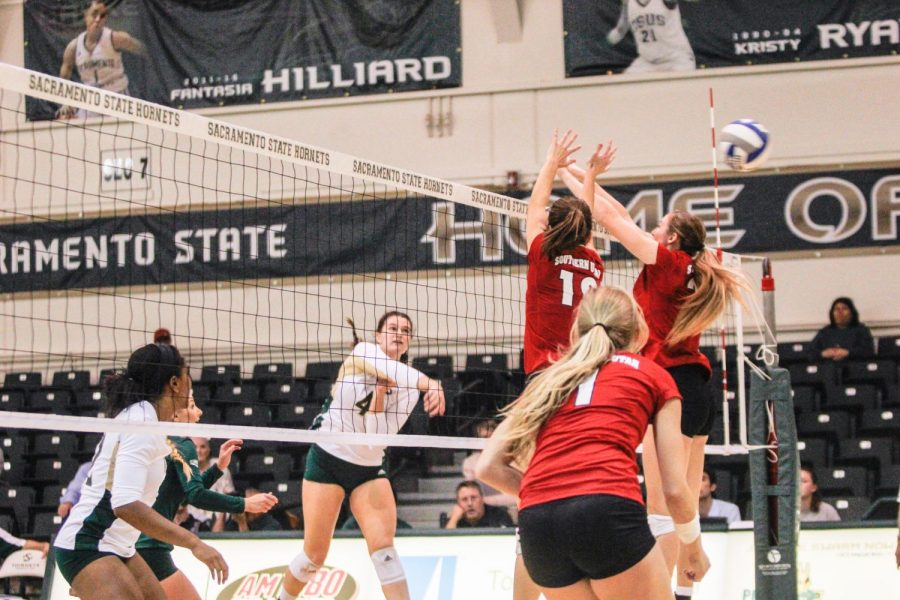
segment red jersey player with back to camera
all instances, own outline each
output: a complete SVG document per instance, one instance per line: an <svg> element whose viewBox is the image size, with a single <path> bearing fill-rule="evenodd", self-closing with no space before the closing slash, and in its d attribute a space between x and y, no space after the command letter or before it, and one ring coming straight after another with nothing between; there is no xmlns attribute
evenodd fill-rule
<svg viewBox="0 0 900 600"><path fill-rule="evenodd" d="M671 600L670 577L660 548L650 530L638 480L636 450L651 422L660 455L660 471L667 501L686 551L685 576L699 582L710 566L702 546L696 500L686 482L681 427L681 396L671 375L653 361L636 354L648 338L647 327L637 303L625 290L606 286L584 295L571 328L571 345L560 358L534 377L518 400L506 409L507 417L492 436L476 467L478 477L492 486L520 498L519 526L524 565L548 600L635 600ZM510 464L527 466L524 474Z"/></svg>
<svg viewBox="0 0 900 600"><path fill-rule="evenodd" d="M674 379L682 397L681 434L686 457L686 476L696 503L698 499L704 465L705 446L717 415L710 379L711 371L708 359L699 351L700 333L722 315L732 301L744 302L741 292L749 290L749 284L743 274L722 264L713 250L706 247L706 229L700 218L683 211L672 211L649 234L638 227L624 207L595 183L596 177L607 169L599 145L583 173L573 166L563 177L569 187L591 205L596 219L644 265L634 285L633 296L642 309L649 325L649 338L640 353L666 370ZM649 431L644 440L643 462L651 529L659 540L671 574L677 561L679 566L677 598L689 598L692 594L693 581L685 577L672 522L664 496L664 484L660 475L661 451L654 446L656 437Z"/></svg>
<svg viewBox="0 0 900 600"><path fill-rule="evenodd" d="M600 285L603 275L603 263L592 244L593 220L591 207L581 199L570 196L563 197L551 203L552 185L558 170L564 170L575 162L570 156L581 147L574 145L577 136L569 129L560 140L556 129L544 164L534 185L527 209L526 224L526 238L528 249L528 263L524 344L524 371L528 376L548 366L568 344L568 332L573 320L573 314L584 293ZM610 145L603 154L598 154L596 159L600 172L607 170L615 155L615 149Z"/></svg>

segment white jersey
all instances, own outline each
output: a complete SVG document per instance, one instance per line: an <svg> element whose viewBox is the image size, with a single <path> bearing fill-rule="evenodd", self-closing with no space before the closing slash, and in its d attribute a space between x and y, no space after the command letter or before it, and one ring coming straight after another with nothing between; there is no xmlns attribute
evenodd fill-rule
<svg viewBox="0 0 900 600"><path fill-rule="evenodd" d="M691 70L696 67L693 51L683 28L680 11L677 0L627 0L627 4L623 2L623 13L617 30L631 28L637 47L639 58L625 72L649 71Z"/></svg>
<svg viewBox="0 0 900 600"><path fill-rule="evenodd" d="M419 371L389 357L376 344L360 343L355 346L350 356L344 361L332 390L331 396L311 428L328 432L346 432L396 434L403 426L419 399L418 380L423 375ZM343 460L362 466L378 466L382 464L386 446L376 445L357 445L353 446L331 443L318 443L322 449ZM385 407L383 412L369 411L369 405L374 396L376 384L376 372L397 382L397 389L385 397Z"/></svg>
<svg viewBox="0 0 900 600"><path fill-rule="evenodd" d="M64 549L90 550L110 552L123 557L132 557L140 533L135 527L114 516L114 509L138 500L152 507L166 472L165 457L171 452L164 435L146 435L105 433L94 456L89 476L83 485L80 500L71 510L70 514L57 535L55 546ZM157 414L152 404L144 401L130 406L116 416L115 420L137 422L158 422Z"/></svg>
<svg viewBox="0 0 900 600"><path fill-rule="evenodd" d="M738 506L729 502L713 498L709 513L706 517L713 518L724 518L728 524L741 520L740 510Z"/></svg>
<svg viewBox="0 0 900 600"><path fill-rule="evenodd" d="M87 32L83 32L78 36L76 44L75 63L81 80L85 85L119 93L127 93L128 85L128 79L125 72L121 53L113 47L112 38L112 29L104 28L98 42L91 52L84 46Z"/></svg>

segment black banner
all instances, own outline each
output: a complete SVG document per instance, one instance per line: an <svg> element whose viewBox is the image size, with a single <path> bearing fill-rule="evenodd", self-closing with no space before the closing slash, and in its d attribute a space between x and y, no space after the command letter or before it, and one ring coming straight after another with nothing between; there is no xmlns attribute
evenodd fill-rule
<svg viewBox="0 0 900 600"><path fill-rule="evenodd" d="M570 77L615 73L641 73L690 70L706 68L894 55L900 50L900 4L894 0L730 0L724 3L705 0L564 0L565 74Z"/></svg>
<svg viewBox="0 0 900 600"><path fill-rule="evenodd" d="M48 74L61 75L66 55L73 79L116 92L126 85L128 94L152 102L185 109L227 105L298 100L461 86L461 37L459 4L453 0L247 0L108 0L104 5L77 0L31 0L24 5L25 67ZM58 107L31 100L28 109L29 119L53 118Z"/></svg>
<svg viewBox="0 0 900 600"><path fill-rule="evenodd" d="M440 200L411 197L399 199L272 206L61 221L44 221L0 226L0 292L13 292L206 281L276 278L524 264L526 252L523 221ZM900 210L900 173L896 170L868 170L821 174L757 176L722 180L719 191L722 246L730 251L759 254L782 251L815 250L897 245ZM649 230L671 209L689 210L708 222L709 244L715 245L713 191L707 180L607 187L610 192L626 205L637 222ZM611 250L620 257L622 249L614 245Z"/></svg>

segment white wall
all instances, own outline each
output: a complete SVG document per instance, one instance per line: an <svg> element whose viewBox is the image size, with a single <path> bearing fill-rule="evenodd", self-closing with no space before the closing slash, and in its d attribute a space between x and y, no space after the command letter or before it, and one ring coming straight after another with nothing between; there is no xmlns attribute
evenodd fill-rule
<svg viewBox="0 0 900 600"><path fill-rule="evenodd" d="M504 185L506 170L519 170L526 185L534 179L553 127L578 129L585 144L614 139L620 148L612 179L696 175L709 173L708 87L715 87L718 123L749 115L763 121L774 134L770 168L792 171L834 165L840 168L900 164L900 57L749 68L718 69L694 75L653 75L639 81L616 76L564 79L562 3L543 0L499 1L466 0L462 3L464 87L437 93L424 92L205 110L210 116L328 148L473 185ZM235 306L250 314L289 309L278 301L238 287L233 290L205 287L200 297L209 310L197 314L197 293L132 290L130 299L73 295L44 300L17 299L4 301L0 351L8 356L14 347L17 364L25 347L48 348L59 356L77 350L106 359L140 341L161 322L172 323L176 332L204 330L204 342L192 345L194 352L219 356L233 344L288 343L286 329L276 316L238 318L217 313L216 307ZM864 320L889 332L900 327L900 261L897 247L815 257L810 253L775 258L775 273L778 284L778 322L789 338L804 337L824 322L831 298L848 293L857 300ZM0 0L0 61L22 65L23 57L20 0ZM475 327L457 331L430 331L428 336L491 340L515 335L508 326ZM424 119L438 99L453 116L453 135L428 137ZM320 327L292 333L294 345L314 346L325 339L335 346L338 335ZM498 30L514 38L517 30L506 20L497 27L494 16L514 7L522 7L520 40L498 42ZM113 336L89 323L109 314L127 315L127 322ZM350 309L345 303L339 306L306 305L310 319L324 310L335 326ZM286 291L291 298L315 298L315 285L291 283ZM109 211L114 205L81 199L77 209ZM52 199L38 211L71 206L69 199ZM11 185L4 181L0 203L8 207ZM8 146L0 160L10 163ZM168 306L191 303L173 312ZM505 316L511 324L522 317ZM45 315L37 321L24 315ZM215 321L215 332L204 329Z"/></svg>

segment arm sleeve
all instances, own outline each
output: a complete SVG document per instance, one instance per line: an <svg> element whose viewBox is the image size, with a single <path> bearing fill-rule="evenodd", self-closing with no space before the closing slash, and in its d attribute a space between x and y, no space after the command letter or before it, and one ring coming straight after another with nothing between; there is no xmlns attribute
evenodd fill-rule
<svg viewBox="0 0 900 600"><path fill-rule="evenodd" d="M207 489L211 488L223 475L223 473L214 462L207 470L202 473L202 478L203 486Z"/></svg>
<svg viewBox="0 0 900 600"><path fill-rule="evenodd" d="M189 467L190 475L189 479L181 464L176 464L176 471L185 494L186 502L198 508L218 512L244 512L245 503L243 498L222 494L208 490L205 481L198 468L196 450L192 442L188 441L184 444L179 444L178 448L183 454L182 458ZM216 469L221 477L221 472L214 464L207 472Z"/></svg>
<svg viewBox="0 0 900 600"><path fill-rule="evenodd" d="M25 545L25 540L12 535L4 529L0 528L0 543L3 543L20 548Z"/></svg>
<svg viewBox="0 0 900 600"><path fill-rule="evenodd" d="M684 285L687 277L688 264L684 264L677 259L676 253L665 248L661 243L657 245L656 263L644 265L652 279L654 292L667 296L671 296Z"/></svg>
<svg viewBox="0 0 900 600"><path fill-rule="evenodd" d="M84 463L79 468L75 475L68 485L65 493L60 499L60 504L68 502L73 505L77 504L81 494L81 489L90 471L91 463Z"/></svg>
<svg viewBox="0 0 900 600"><path fill-rule="evenodd" d="M368 363L374 366L377 371L385 374L396 382L399 387L416 389L419 378L423 375L419 371L387 356L379 347L374 344L368 343L361 343L356 346L353 351L352 355L362 358Z"/></svg>
<svg viewBox="0 0 900 600"><path fill-rule="evenodd" d="M138 501L143 501L144 494L147 481L149 466L157 458L158 436L129 434L122 434L114 457L115 467L111 493L111 505L113 509Z"/></svg>

